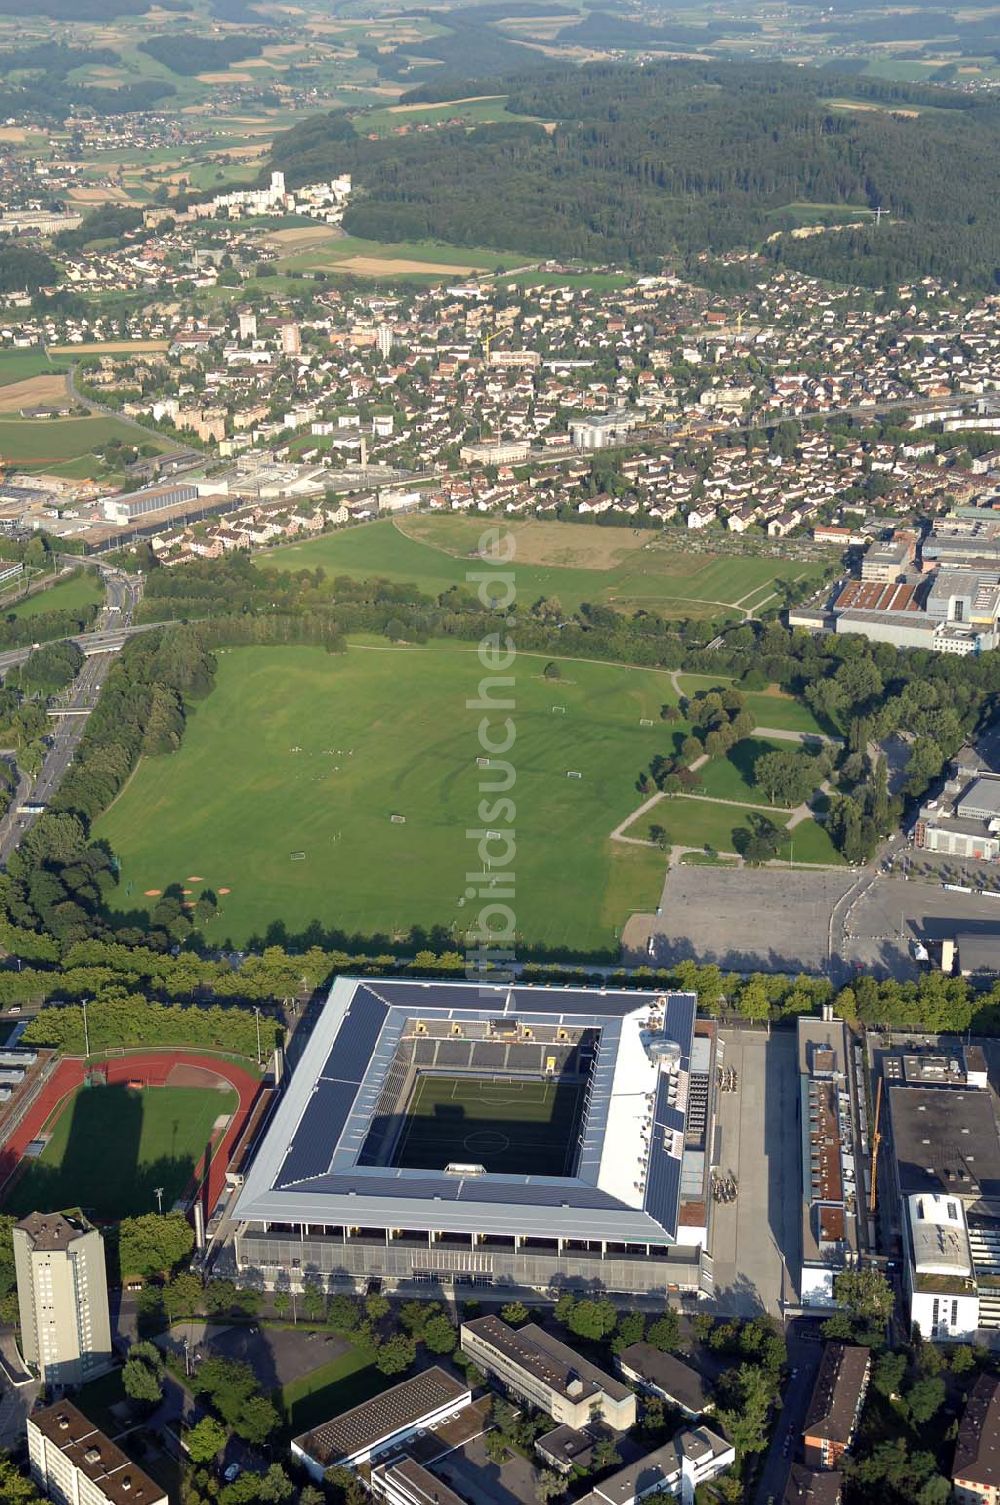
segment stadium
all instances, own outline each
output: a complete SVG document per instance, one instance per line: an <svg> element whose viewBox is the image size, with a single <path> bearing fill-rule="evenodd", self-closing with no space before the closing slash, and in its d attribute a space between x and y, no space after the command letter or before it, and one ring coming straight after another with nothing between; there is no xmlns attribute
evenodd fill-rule
<svg viewBox="0 0 1000 1505"><path fill-rule="evenodd" d="M545 1291L568 1286L628 1293L711 1289L705 1265L715 1078L714 1035L709 1025L696 1028L694 994L338 978L249 1166L233 1213L238 1270L269 1285L312 1278L332 1286L380 1280L386 1289L447 1285L497 1286Z"/></svg>

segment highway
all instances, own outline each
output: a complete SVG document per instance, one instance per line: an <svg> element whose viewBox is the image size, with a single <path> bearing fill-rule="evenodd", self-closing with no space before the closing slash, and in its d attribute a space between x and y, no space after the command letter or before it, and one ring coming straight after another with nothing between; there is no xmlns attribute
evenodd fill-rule
<svg viewBox="0 0 1000 1505"><path fill-rule="evenodd" d="M0 864L4 865L62 782L86 727L89 711L93 709L113 664L115 655L129 635L149 628L132 625L131 619L141 594L141 581L126 575L123 571L102 568L107 598L96 631L73 638L87 656L75 681L54 703L52 709L63 713L53 717L51 739L42 767L34 779L19 771L19 784L8 811L0 823ZM33 650L28 648L0 654L0 672L25 660ZM38 808L25 809L25 804Z"/></svg>

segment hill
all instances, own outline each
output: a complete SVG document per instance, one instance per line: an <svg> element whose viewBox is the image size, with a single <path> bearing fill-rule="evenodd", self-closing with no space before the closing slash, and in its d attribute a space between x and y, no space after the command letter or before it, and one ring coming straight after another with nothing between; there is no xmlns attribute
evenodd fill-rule
<svg viewBox="0 0 1000 1505"><path fill-rule="evenodd" d="M364 115L337 111L302 122L274 139L271 163L294 183L349 170L360 189L344 220L349 233L385 241L437 238L458 245L485 245L539 256L622 262L652 267L666 254L693 266L699 253L754 248L779 261L837 280L858 280L871 285L930 274L992 288L1000 279L1000 104L924 85L906 85L778 65L662 61L638 69L631 65L547 66L488 83L508 95L508 113L556 123L550 130L523 120L374 140L363 138ZM771 241L776 211L801 203L856 207L862 217L881 204L890 222L798 240L782 235ZM880 105L880 109L833 108L828 99ZM463 85L466 96L488 91L481 80Z"/></svg>

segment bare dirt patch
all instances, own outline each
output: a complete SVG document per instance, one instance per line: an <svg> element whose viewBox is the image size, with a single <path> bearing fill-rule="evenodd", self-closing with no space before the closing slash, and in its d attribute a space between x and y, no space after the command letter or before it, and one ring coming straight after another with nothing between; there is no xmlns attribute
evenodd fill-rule
<svg viewBox="0 0 1000 1505"><path fill-rule="evenodd" d="M596 529L572 530L575 536L568 539L565 525L557 523L522 521L507 523L507 531L514 535L517 561L524 564L605 570L612 570L642 549L648 541L648 534L642 532L628 533L623 537L610 537L611 530ZM396 526L409 537L457 557L465 557L462 550L463 535L455 527L465 520L455 519L447 532L435 526L436 518L412 514L396 520ZM469 552L474 551L481 532L480 524L470 520L468 530Z"/></svg>
<svg viewBox="0 0 1000 1505"><path fill-rule="evenodd" d="M106 354L152 352L157 351L164 352L169 349L169 341L165 339L148 339L142 340L108 341L109 342L95 341L49 347L51 355L68 356L88 354Z"/></svg>
<svg viewBox="0 0 1000 1505"><path fill-rule="evenodd" d="M314 246L320 243L333 241L335 237L331 234L330 226L300 226L270 231L266 237L266 242L285 249L302 249Z"/></svg>
<svg viewBox="0 0 1000 1505"><path fill-rule="evenodd" d="M0 411L13 412L32 407L63 402L67 397L66 379L64 375L54 374L43 374L0 387Z"/></svg>
<svg viewBox="0 0 1000 1505"><path fill-rule="evenodd" d="M389 106L388 113L404 113L425 111L433 109L443 109L462 104L505 98L505 95L497 94L486 94L488 95L471 96L431 103L418 103Z"/></svg>
<svg viewBox="0 0 1000 1505"><path fill-rule="evenodd" d="M205 73L197 75L199 81L206 84L219 84L248 83L252 81L251 74L233 71Z"/></svg>
<svg viewBox="0 0 1000 1505"><path fill-rule="evenodd" d="M67 196L69 200L78 204L89 205L108 202L123 203L131 203L131 197L123 188L109 185L88 187L74 187L68 190Z"/></svg>
<svg viewBox="0 0 1000 1505"><path fill-rule="evenodd" d="M468 264L427 262L405 259L387 259L365 256L353 256L335 262L335 269L352 272L366 276L398 276L412 274L440 274L445 276L474 273L483 269Z"/></svg>

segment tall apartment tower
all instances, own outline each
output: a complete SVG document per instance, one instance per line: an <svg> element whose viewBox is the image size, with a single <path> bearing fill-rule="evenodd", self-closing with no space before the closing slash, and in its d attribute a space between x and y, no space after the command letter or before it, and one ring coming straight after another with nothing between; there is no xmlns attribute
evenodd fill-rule
<svg viewBox="0 0 1000 1505"><path fill-rule="evenodd" d="M387 359L390 355L394 344L394 333L392 327L388 324L383 322L377 326L376 335L376 342L377 348L382 356Z"/></svg>
<svg viewBox="0 0 1000 1505"><path fill-rule="evenodd" d="M257 322L256 313L251 309L240 309L238 316L239 339L257 339Z"/></svg>
<svg viewBox="0 0 1000 1505"><path fill-rule="evenodd" d="M100 1233L79 1214L45 1213L34 1212L15 1225L13 1236L23 1355L38 1371L45 1384L61 1387L78 1385L105 1371L113 1360L104 1249Z"/></svg>
<svg viewBox="0 0 1000 1505"><path fill-rule="evenodd" d="M281 324L280 334L282 354L289 356L298 356L301 352L301 336L298 324L291 322Z"/></svg>

